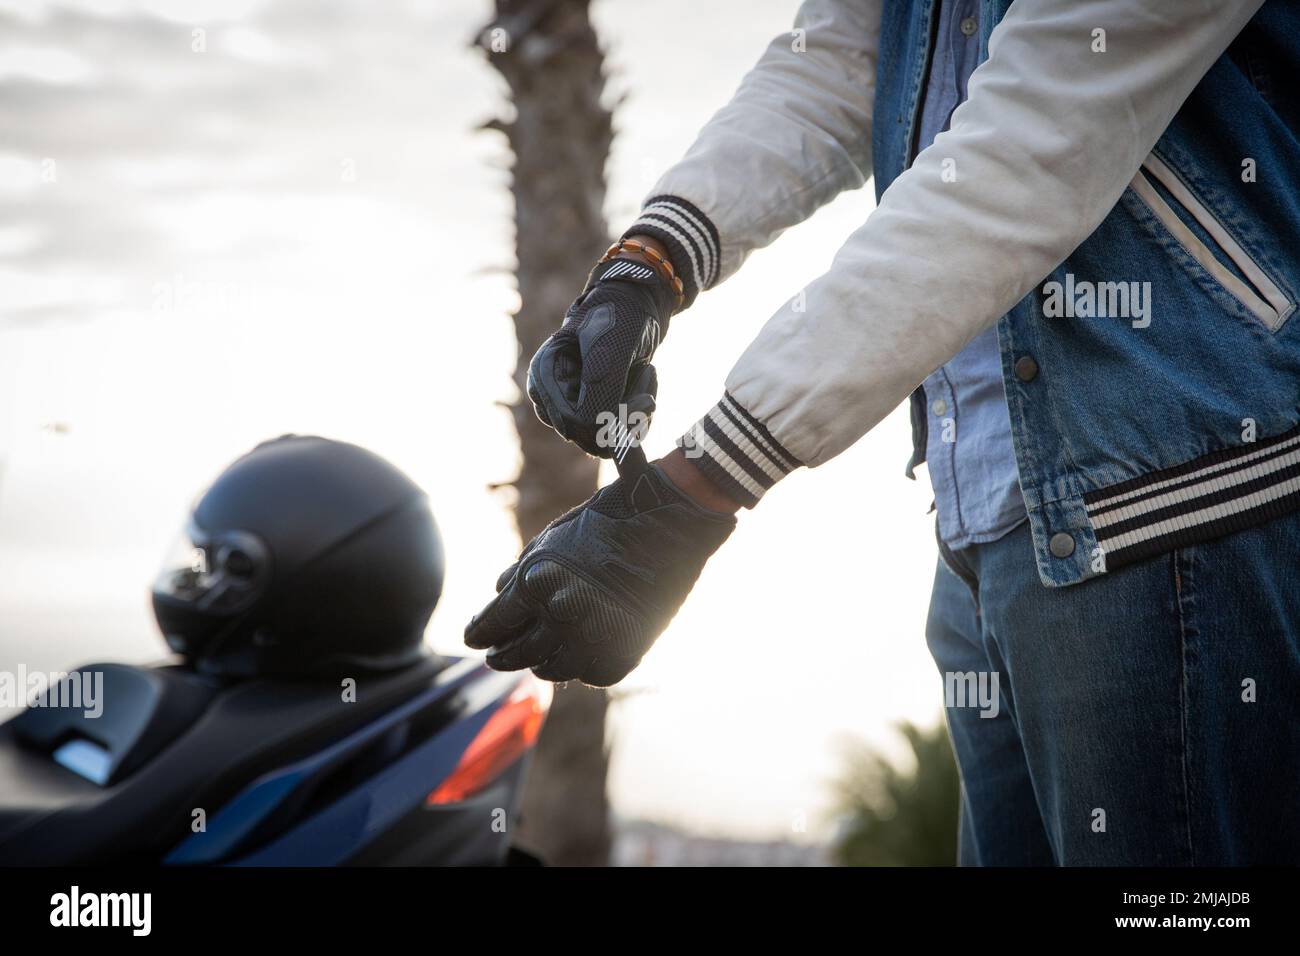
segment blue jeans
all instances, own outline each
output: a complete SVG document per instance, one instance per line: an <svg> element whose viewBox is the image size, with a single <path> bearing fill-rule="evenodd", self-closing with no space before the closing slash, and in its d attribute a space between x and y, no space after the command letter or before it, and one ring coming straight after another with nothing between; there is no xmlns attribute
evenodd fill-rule
<svg viewBox="0 0 1300 956"><path fill-rule="evenodd" d="M1026 523L996 541L951 552L942 546L927 626L927 642L945 681L946 714L962 776L960 862L964 865L1143 865L1202 866L1300 862L1300 516L1292 515L1266 525L1155 557L1075 586L1049 589L1040 582Z"/></svg>

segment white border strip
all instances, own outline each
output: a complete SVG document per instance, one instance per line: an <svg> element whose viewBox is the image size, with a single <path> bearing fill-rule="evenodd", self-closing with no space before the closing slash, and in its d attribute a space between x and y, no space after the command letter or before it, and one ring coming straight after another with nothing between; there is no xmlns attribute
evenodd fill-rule
<svg viewBox="0 0 1300 956"><path fill-rule="evenodd" d="M1294 305L1177 176L1154 153L1149 155L1129 185L1193 258L1270 330L1276 332L1294 309ZM1249 285L1226 267L1169 206L1147 179L1142 170L1150 172L1210 235L1228 257L1251 280Z"/></svg>

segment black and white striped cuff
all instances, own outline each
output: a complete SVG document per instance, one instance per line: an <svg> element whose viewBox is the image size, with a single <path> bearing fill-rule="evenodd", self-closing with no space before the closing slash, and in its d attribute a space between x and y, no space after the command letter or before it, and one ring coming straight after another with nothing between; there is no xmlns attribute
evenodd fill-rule
<svg viewBox="0 0 1300 956"><path fill-rule="evenodd" d="M719 279L721 248L716 228L704 213L687 200L672 195L659 195L648 200L635 223L623 234L622 239L639 234L649 235L665 245L675 269L683 280L685 300L683 308L691 304L700 291L710 288Z"/></svg>
<svg viewBox="0 0 1300 956"><path fill-rule="evenodd" d="M1178 466L1087 493L1083 499L1108 571L1170 550L1256 526L1300 508L1300 427L1278 436L1236 448L1217 451Z"/></svg>
<svg viewBox="0 0 1300 956"><path fill-rule="evenodd" d="M766 428L725 392L723 398L678 441L688 460L722 491L748 508L755 506L765 492L802 463L782 447Z"/></svg>

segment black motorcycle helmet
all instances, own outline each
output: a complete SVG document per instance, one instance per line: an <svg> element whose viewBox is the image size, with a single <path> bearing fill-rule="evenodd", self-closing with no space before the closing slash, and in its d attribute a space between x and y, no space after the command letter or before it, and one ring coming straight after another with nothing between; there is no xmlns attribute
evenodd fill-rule
<svg viewBox="0 0 1300 956"><path fill-rule="evenodd" d="M361 447L317 437L288 435L261 444L229 466L196 503L178 546L155 581L152 592L155 615L170 647L205 672L232 676L345 674L355 670L384 670L403 666L420 657L423 632L441 593L444 571L443 547L424 492L393 465Z"/></svg>

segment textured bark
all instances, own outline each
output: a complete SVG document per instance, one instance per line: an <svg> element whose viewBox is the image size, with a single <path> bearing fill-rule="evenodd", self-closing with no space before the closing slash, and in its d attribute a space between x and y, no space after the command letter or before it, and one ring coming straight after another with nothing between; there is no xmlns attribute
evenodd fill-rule
<svg viewBox="0 0 1300 956"><path fill-rule="evenodd" d="M588 0L496 0L496 19L482 31L477 42L508 83L515 108L515 119L487 124L505 134L514 156L512 190L515 205L517 281L522 306L513 317L520 351L513 376L521 397L511 406L522 454L515 518L522 541L533 538L551 519L589 497L597 485L597 463L538 422L524 389L529 358L557 326L610 237L602 210L605 197L604 168L612 137L611 113L600 102L604 84L603 57L589 18ZM525 787L518 837L521 844L555 865L607 865L611 842L606 783L608 756L605 738L606 693L574 683L558 688Z"/></svg>

